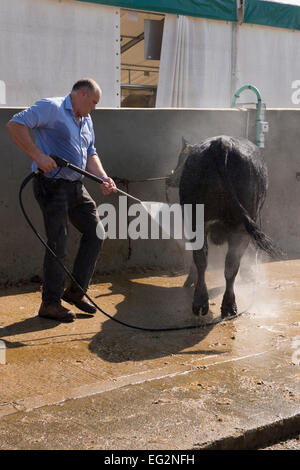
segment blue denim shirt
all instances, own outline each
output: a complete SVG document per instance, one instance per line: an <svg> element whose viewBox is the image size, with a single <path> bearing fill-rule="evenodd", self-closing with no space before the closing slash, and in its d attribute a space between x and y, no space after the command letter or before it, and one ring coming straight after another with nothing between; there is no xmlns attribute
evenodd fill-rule
<svg viewBox="0 0 300 470"><path fill-rule="evenodd" d="M13 116L12 121L19 123L33 130L35 137L36 143L42 152L49 155L53 154L63 158L82 169L85 169L88 157L97 153L94 144L95 139L91 117L83 117L80 126L77 122L73 111L70 94L65 97L48 98L38 101L32 106ZM56 168L44 176L51 177L62 178L74 181L82 179L82 175L66 167L60 169ZM34 162L31 169L36 172L37 166Z"/></svg>

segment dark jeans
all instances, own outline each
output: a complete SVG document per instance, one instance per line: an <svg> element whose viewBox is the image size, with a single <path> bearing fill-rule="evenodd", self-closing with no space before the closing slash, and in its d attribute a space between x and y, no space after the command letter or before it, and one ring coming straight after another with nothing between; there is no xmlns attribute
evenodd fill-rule
<svg viewBox="0 0 300 470"><path fill-rule="evenodd" d="M74 182L61 179L49 179L39 174L33 181L33 188L35 197L39 204L43 214L46 234L48 244L65 265L66 260L69 220L82 234L79 249L75 260L72 274L84 290L88 288L102 244L102 240L98 238L96 232L97 224L101 223L97 211L95 203L83 185L81 181ZM44 275L42 299L47 303L59 303L64 290L65 273L55 258L46 250L44 261Z"/></svg>

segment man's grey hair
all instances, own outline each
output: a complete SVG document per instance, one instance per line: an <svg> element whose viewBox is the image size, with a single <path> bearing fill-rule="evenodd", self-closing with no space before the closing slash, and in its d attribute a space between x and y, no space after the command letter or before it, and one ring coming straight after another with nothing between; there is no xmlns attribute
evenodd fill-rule
<svg viewBox="0 0 300 470"><path fill-rule="evenodd" d="M72 92L75 92L83 88L87 88L89 93L94 92L99 89L101 91L99 86L93 79L89 78L84 78L79 80L73 85L72 90Z"/></svg>

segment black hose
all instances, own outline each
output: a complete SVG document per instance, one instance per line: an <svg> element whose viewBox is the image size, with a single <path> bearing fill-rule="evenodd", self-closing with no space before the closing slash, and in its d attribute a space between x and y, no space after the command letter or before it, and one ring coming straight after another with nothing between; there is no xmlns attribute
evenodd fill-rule
<svg viewBox="0 0 300 470"><path fill-rule="evenodd" d="M30 227L41 242L45 247L57 261L62 268L69 277L74 285L83 293L94 306L98 310L107 317L112 320L122 325L133 329L151 332L162 332L184 330L208 327L226 321L236 318L246 312L247 310L244 311L232 316L224 318L218 317L213 322L202 323L198 325L193 325L177 327L155 328L140 327L138 326L129 324L118 319L110 315L100 308L89 296L80 285L76 280L72 274L56 254L48 245L36 229L32 223L26 212L23 204L22 195L24 189L31 179L32 179L37 175L39 171L33 172L25 178L20 187L19 194L19 203L23 214L26 220Z"/></svg>

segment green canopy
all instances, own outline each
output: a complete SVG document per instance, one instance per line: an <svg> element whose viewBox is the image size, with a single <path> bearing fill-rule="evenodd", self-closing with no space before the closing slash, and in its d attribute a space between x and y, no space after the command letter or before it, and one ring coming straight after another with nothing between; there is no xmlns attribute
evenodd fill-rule
<svg viewBox="0 0 300 470"><path fill-rule="evenodd" d="M81 2L94 3L115 6L137 10L149 11L193 16L228 21L237 21L236 0L76 0Z"/></svg>
<svg viewBox="0 0 300 470"><path fill-rule="evenodd" d="M298 6L273 1L257 0L245 0L244 23L256 24L277 27L300 30L300 7Z"/></svg>
<svg viewBox="0 0 300 470"><path fill-rule="evenodd" d="M237 11L236 0L76 0L88 3L95 3L137 10L176 14L206 18L226 21L237 22ZM244 0L244 23L254 24L293 29L300 30L300 6L282 3L278 0L271 1L267 0Z"/></svg>

